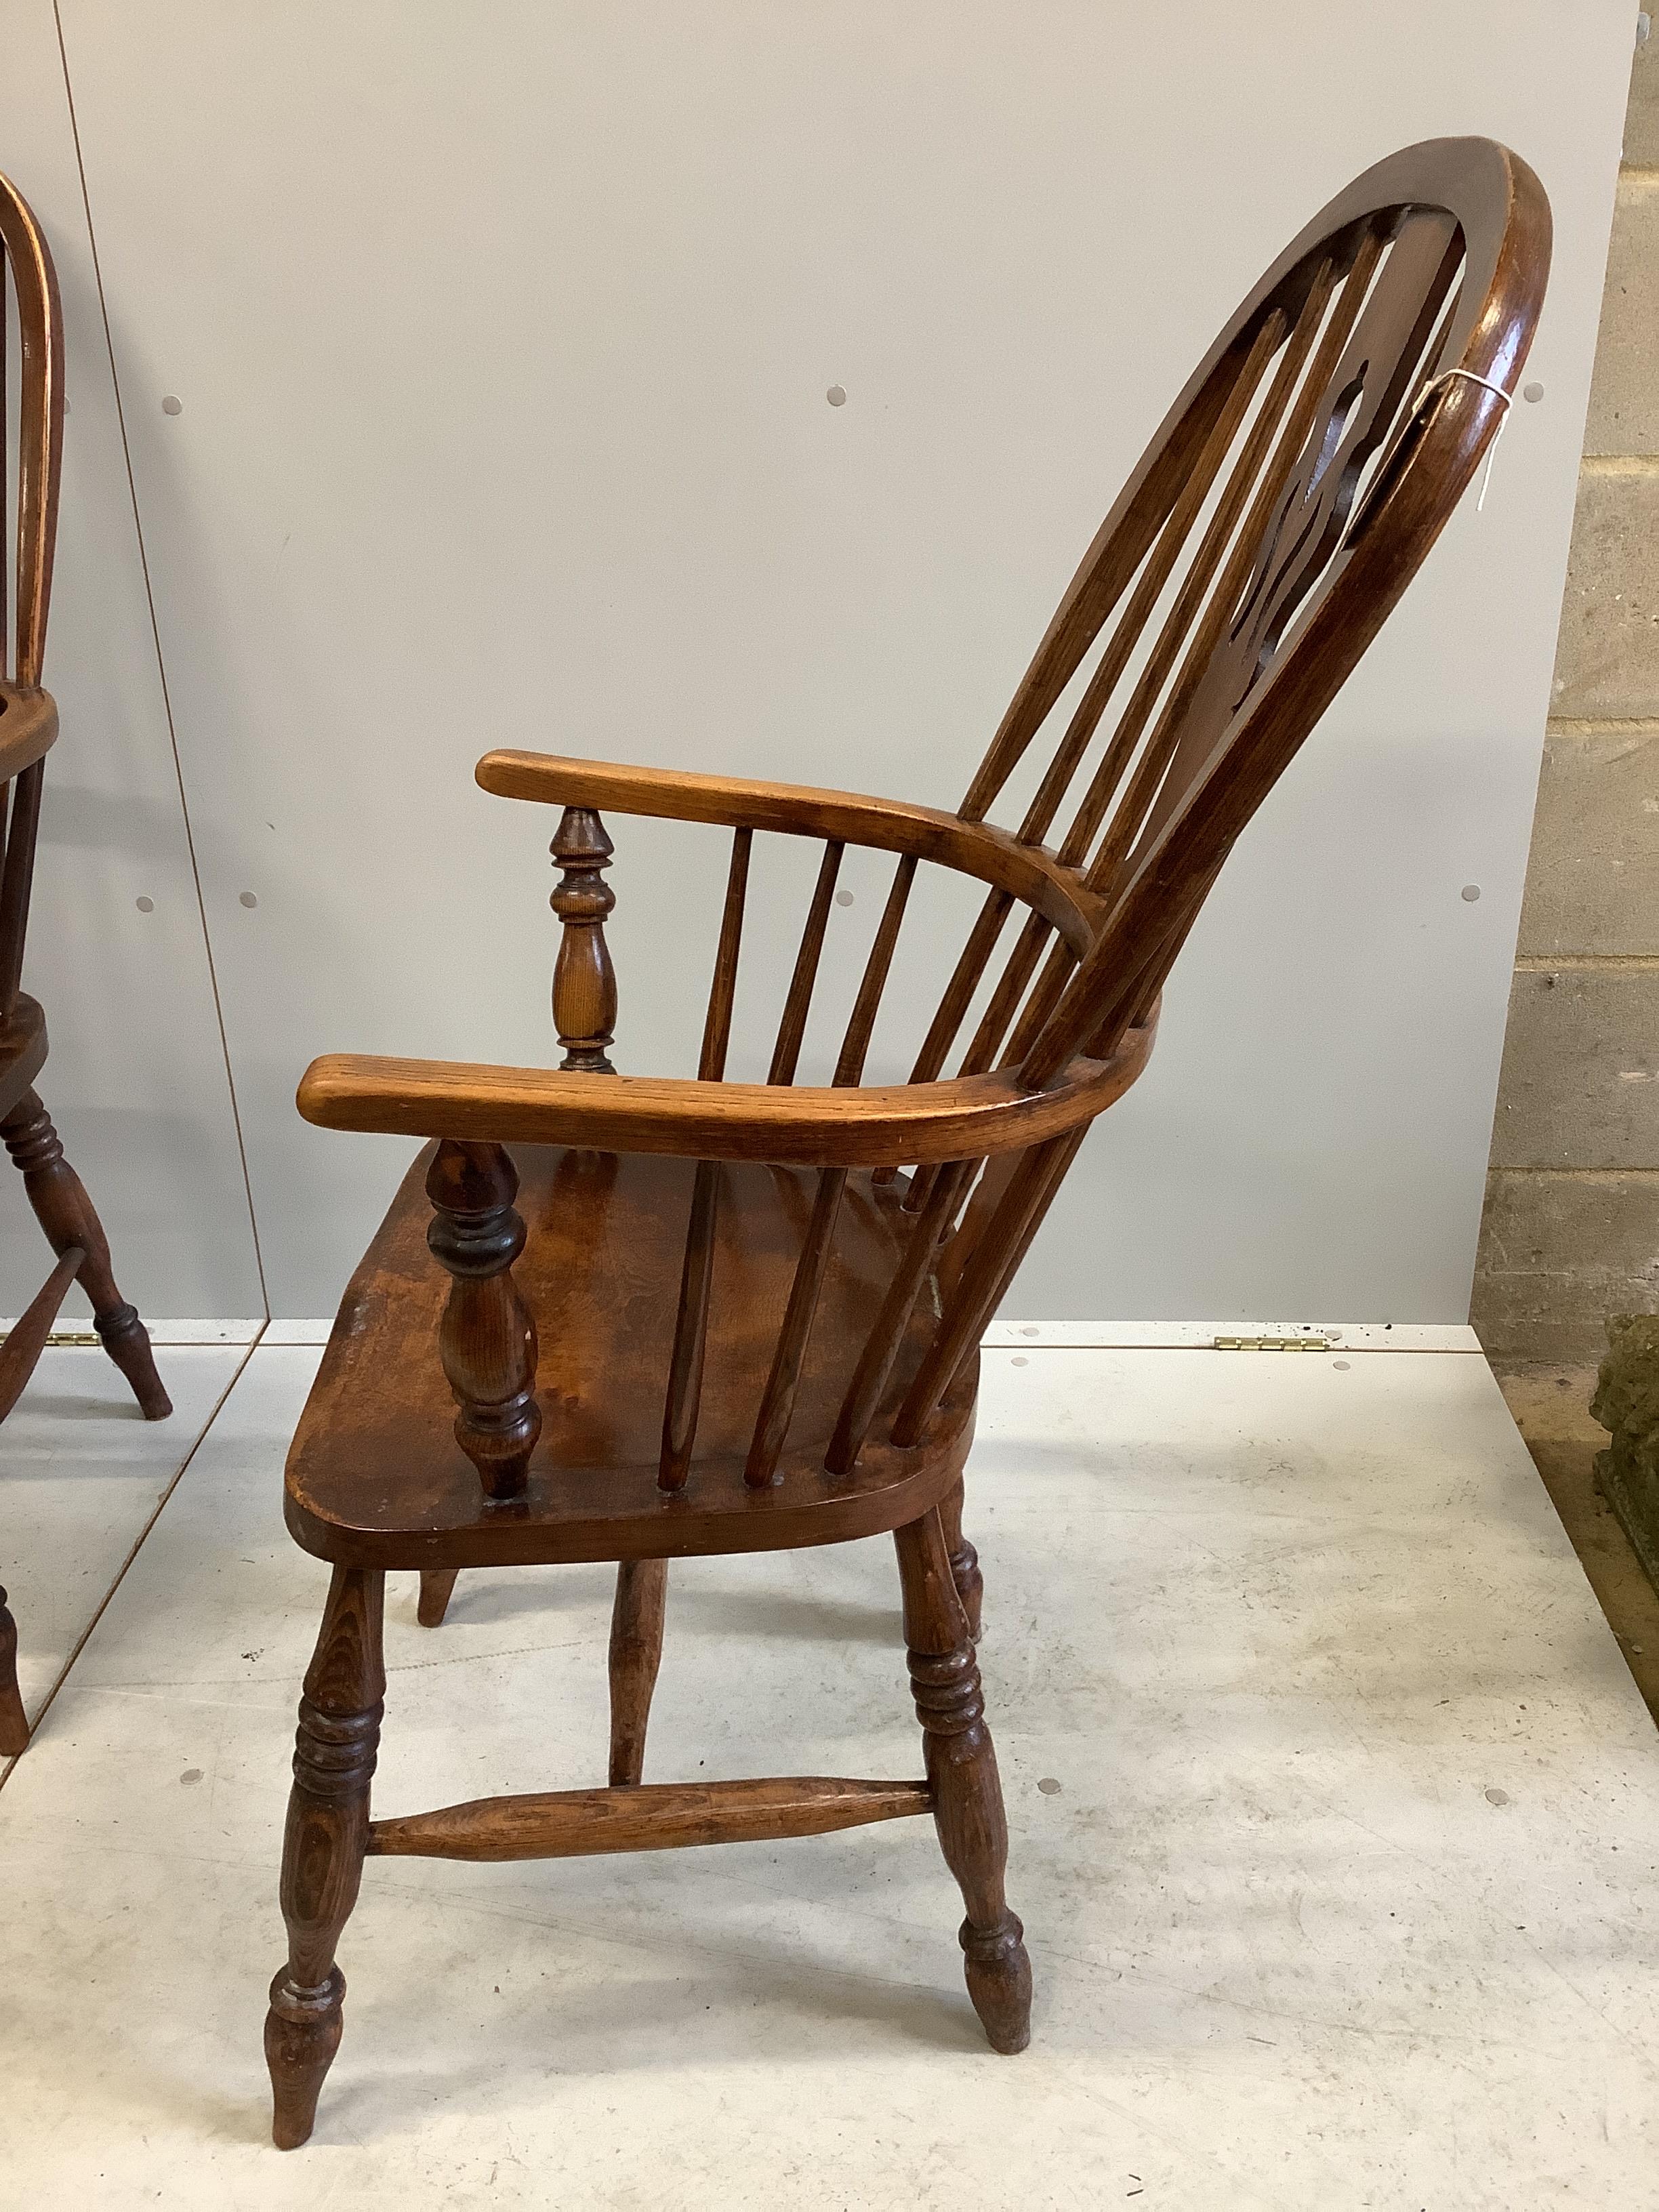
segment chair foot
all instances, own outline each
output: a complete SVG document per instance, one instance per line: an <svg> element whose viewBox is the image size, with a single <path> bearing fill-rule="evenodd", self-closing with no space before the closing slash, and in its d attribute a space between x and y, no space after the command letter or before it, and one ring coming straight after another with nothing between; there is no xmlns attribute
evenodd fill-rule
<svg viewBox="0 0 1659 2212"><path fill-rule="evenodd" d="M1029 2044L1032 1979L1020 1921L1007 1905L1004 1887L1007 1847L1006 1814L967 1617L956 1586L939 1508L896 1533L909 1669L942 1852L960 1887L968 1915L960 1932L969 1994L994 2050L1015 2054Z"/></svg>
<svg viewBox="0 0 1659 2212"><path fill-rule="evenodd" d="M124 1302L110 1311L94 1314L94 1328L108 1356L126 1378L145 1420L154 1421L169 1417L174 1408L156 1370L149 1337L134 1306Z"/></svg>
<svg viewBox="0 0 1659 2212"><path fill-rule="evenodd" d="M976 1644L981 1637L983 1582L975 1547L963 1534L962 1520L965 1494L963 1482L960 1479L940 1504L941 1520L948 1551L952 1577L968 1622L970 1637Z"/></svg>
<svg viewBox="0 0 1659 2212"><path fill-rule="evenodd" d="M76 1278L94 1307L94 1327L107 1354L128 1380L145 1419L160 1419L172 1413L172 1404L155 1370L149 1340L135 1308L122 1298L112 1277L107 1238L83 1184L64 1157L61 1142L45 1106L33 1090L27 1091L0 1125L0 1138L23 1176L26 1194L52 1249L60 1255L76 1245L86 1254Z"/></svg>
<svg viewBox="0 0 1659 2212"><path fill-rule="evenodd" d="M273 1979L263 2042L273 2089L272 2140L276 2148L286 2150L301 2147L313 2133L320 2088L342 2041L344 1978L337 1966L315 1990L295 1988L285 1966Z"/></svg>
<svg viewBox="0 0 1659 2212"><path fill-rule="evenodd" d="M459 1573L459 1569L421 1571L417 1615L418 1624L424 1627L434 1628L442 1624Z"/></svg>
<svg viewBox="0 0 1659 2212"><path fill-rule="evenodd" d="M964 1954L965 1978L969 1996L993 2049L1000 2054L1015 2055L1027 2048L1030 2039L1030 2019L1032 1997L1032 1972L1023 1942L1023 1924L1016 1915L1007 1911L997 1924L980 1928L964 1919L958 1936Z"/></svg>
<svg viewBox="0 0 1659 2212"><path fill-rule="evenodd" d="M0 1587L0 1756L18 1756L27 1747L31 1734L21 1700L15 1668L17 1638L15 1624L7 1607L5 1589Z"/></svg>

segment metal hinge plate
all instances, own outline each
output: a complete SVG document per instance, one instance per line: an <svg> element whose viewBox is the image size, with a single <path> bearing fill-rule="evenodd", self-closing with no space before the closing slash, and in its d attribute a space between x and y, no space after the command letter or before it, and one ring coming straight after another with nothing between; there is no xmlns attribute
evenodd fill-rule
<svg viewBox="0 0 1659 2212"><path fill-rule="evenodd" d="M1261 1352L1323 1352L1332 1349L1330 1340L1322 1335L1241 1337L1236 1336L1217 1336L1213 1340L1213 1348L1223 1351Z"/></svg>

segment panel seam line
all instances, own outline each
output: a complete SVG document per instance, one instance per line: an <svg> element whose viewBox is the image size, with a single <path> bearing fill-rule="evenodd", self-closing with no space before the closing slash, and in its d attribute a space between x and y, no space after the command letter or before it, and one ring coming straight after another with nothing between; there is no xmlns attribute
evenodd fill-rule
<svg viewBox="0 0 1659 2212"><path fill-rule="evenodd" d="M171 750L227 1082L264 1319L270 1321L270 1306L240 1107L174 718L138 500L79 130L59 0L52 0L54 20L95 285L109 362L141 568Z"/></svg>
<svg viewBox="0 0 1659 2212"><path fill-rule="evenodd" d="M72 1648L29 1725L29 1741L32 1745L52 1706L160 1517L207 1437L233 1390L240 1380L270 1322L266 1322L255 1340L242 1349L244 1354L210 1410L200 1431L137 1534L93 1615ZM0 1777L2 1790L27 1751L14 1754Z"/></svg>

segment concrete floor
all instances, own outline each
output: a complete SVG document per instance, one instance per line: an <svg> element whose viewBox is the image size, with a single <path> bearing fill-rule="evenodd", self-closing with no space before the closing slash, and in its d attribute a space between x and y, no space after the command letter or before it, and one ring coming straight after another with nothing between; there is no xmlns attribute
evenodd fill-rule
<svg viewBox="0 0 1659 2212"><path fill-rule="evenodd" d="M270 2150L258 2029L280 1944L274 1886L295 1702L326 1577L282 1531L280 1461L318 1355L302 1346L254 1350L0 1791L2 2206L59 2206L770 2208L921 2212L970 2203L1221 2212L1659 2208L1659 1739L1483 1359L1468 1351L1262 1355L1009 1345L989 1353L969 1503L988 1582L984 1669L1012 1829L1011 1882L1038 1976L1032 2049L1012 2061L988 2053L960 1986L955 1891L921 1821L784 1844L485 1869L410 1860L372 1863L343 1944L348 2027L311 2147ZM890 1547L880 1543L677 1568L647 1777L916 1771ZM602 1779L607 1570L464 1577L444 1629L414 1625L414 1577L392 1577L380 1812ZM46 1410L88 1389L50 1353L33 1387L60 1519L37 1513L3 1566L21 1620L91 1602L76 1563L110 1528L95 1471L153 1431Z"/></svg>
<svg viewBox="0 0 1659 2212"><path fill-rule="evenodd" d="M1659 1594L1650 1583L1615 1515L1595 1485L1594 1461L1609 1444L1608 1434L1589 1416L1589 1407L1596 1385L1597 1369L1533 1363L1500 1370L1497 1380L1650 1711L1659 1722Z"/></svg>

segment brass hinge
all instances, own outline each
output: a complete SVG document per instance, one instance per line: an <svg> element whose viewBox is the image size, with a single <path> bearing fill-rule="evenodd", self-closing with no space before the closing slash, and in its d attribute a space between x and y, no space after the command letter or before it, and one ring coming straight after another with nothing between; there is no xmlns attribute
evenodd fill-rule
<svg viewBox="0 0 1659 2212"><path fill-rule="evenodd" d="M1213 1348L1224 1351L1269 1352L1328 1351L1332 1348L1330 1340L1322 1336L1309 1335L1289 1337L1268 1336L1256 1337L1217 1336L1213 1340Z"/></svg>
<svg viewBox="0 0 1659 2212"><path fill-rule="evenodd" d="M93 1332L52 1332L46 1340L46 1348L69 1346L97 1346L101 1341ZM11 1332L0 1330L0 1343L4 1343Z"/></svg>

